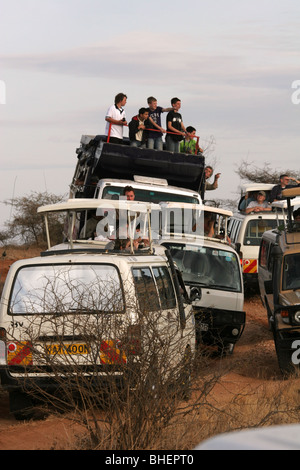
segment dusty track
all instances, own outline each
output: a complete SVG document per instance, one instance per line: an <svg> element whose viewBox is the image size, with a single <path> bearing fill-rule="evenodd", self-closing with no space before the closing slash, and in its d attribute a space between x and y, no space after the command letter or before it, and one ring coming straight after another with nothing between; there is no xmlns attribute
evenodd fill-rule
<svg viewBox="0 0 300 470"><path fill-rule="evenodd" d="M265 312L257 295L245 300L245 308L247 316L247 323L242 337L236 347L233 355L222 360L222 365L228 371L222 378L222 386L216 387L213 392L215 398L219 400L218 394L224 394L224 385L231 394L237 393L246 387L254 388L261 384L272 386L277 380L281 380L281 375L278 366L271 333L268 329ZM8 395L4 392L0 392L0 449L5 450L9 449L28 450L40 449L42 450L63 448L69 445L78 430L71 426L71 422L63 417L50 416L45 420L27 422L18 422L9 412ZM215 358L211 363L211 367L220 368L220 359Z"/></svg>

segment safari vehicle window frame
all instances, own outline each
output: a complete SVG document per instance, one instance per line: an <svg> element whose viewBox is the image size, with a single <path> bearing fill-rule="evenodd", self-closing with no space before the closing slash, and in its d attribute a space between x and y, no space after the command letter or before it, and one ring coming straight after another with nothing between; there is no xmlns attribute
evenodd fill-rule
<svg viewBox="0 0 300 470"><path fill-rule="evenodd" d="M19 316L39 316L37 315L54 316L53 312L28 313L20 312L12 312L10 308L18 273L22 270L30 267L31 268L52 266L66 266L64 267L75 265L82 266L80 265L88 266L90 265L111 266L115 269L118 277L119 283L121 290L123 309L118 311L112 312L102 312L101 310L87 311L83 311L79 314L96 315L100 314L113 315L124 314L126 311L126 299L124 289L124 285L120 271L118 266L113 263L87 262L78 262L74 263L61 262L57 263L41 263L27 264L19 267L16 271L11 285L9 297L6 310L8 315L12 317ZM76 315L76 312L72 311L70 312L66 312L67 315Z"/></svg>

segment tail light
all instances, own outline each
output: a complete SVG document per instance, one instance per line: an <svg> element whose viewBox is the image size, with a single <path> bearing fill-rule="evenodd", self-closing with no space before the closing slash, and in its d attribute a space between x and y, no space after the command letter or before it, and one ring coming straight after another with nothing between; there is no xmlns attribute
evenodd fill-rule
<svg viewBox="0 0 300 470"><path fill-rule="evenodd" d="M28 366L33 364L32 353L32 343L29 341L12 341L7 343L7 361L8 365Z"/></svg>

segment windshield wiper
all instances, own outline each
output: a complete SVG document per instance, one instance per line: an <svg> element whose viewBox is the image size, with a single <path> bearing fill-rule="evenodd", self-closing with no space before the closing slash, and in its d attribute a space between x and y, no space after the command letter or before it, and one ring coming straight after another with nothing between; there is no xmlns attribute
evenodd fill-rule
<svg viewBox="0 0 300 470"><path fill-rule="evenodd" d="M235 287L226 285L213 285L213 288L220 288L229 290L233 291L237 291L237 289Z"/></svg>

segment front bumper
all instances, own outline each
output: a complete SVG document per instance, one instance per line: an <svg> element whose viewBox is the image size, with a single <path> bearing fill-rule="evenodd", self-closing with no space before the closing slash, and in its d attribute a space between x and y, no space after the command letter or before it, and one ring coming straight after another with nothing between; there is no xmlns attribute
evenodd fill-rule
<svg viewBox="0 0 300 470"><path fill-rule="evenodd" d="M196 337L197 343L203 342L201 343L212 345L225 345L230 343L233 344L238 341L242 334L245 326L246 316L245 312L238 311L224 310L222 309L194 307L194 312L196 328Z"/></svg>

